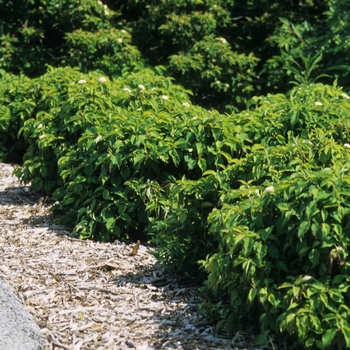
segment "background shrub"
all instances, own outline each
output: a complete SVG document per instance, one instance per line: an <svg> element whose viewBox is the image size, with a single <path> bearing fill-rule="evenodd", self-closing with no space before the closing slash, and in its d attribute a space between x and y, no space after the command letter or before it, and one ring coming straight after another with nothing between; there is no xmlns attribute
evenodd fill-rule
<svg viewBox="0 0 350 350"><path fill-rule="evenodd" d="M0 108L1 112L0 119L0 160L2 161L6 159L14 160L20 163L26 148L23 138L18 138L17 136L19 130L23 125L26 119L31 116L35 107L35 103L31 98L26 98L27 92L31 85L30 79L24 76L17 76L7 73L4 71L0 71L0 99L1 103Z"/></svg>

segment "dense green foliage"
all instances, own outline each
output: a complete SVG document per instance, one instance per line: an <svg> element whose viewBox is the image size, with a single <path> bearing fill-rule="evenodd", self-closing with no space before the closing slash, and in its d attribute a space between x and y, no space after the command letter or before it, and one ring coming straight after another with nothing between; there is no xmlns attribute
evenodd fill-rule
<svg viewBox="0 0 350 350"><path fill-rule="evenodd" d="M207 298L199 310L217 322L217 328L233 333L253 324L259 326L258 344L275 346L277 338L286 348L341 349L350 347L349 293L350 165L349 33L350 2L345 0L297 1L272 2L268 1L198 0L114 1L40 0L0 1L0 160L15 159L24 165L14 173L36 190L50 195L56 202L53 208L57 222L72 225L73 232L82 238L109 241L118 238L149 239L158 245L156 256L167 268L196 276L203 284L202 291Z"/></svg>
<svg viewBox="0 0 350 350"><path fill-rule="evenodd" d="M216 296L221 300L217 307L202 307L208 314L222 319L221 325L232 331L239 329L250 321L259 319L262 332L266 331L260 340L267 341L269 334L268 330L280 330L299 335L296 347L302 340L305 347L316 346L320 348L333 341L343 345L348 343L347 293L349 286L345 280L348 274L349 190L349 133L349 97L340 90L321 85L293 89L288 100L285 96L269 96L260 100L258 108L235 115L234 127L247 137L238 154L225 153L228 165L222 164L217 171L207 170L199 181L183 180L173 186L163 210L167 213L161 221L157 217L158 238L162 242L158 257L167 261L174 259L173 265L178 269L183 262L192 266L190 259L200 260L203 251L208 249L207 241L211 242L210 252L201 264L209 274L204 291ZM322 329L333 329L332 338L326 336ZM200 233L201 240L195 240ZM295 342L290 338L290 346Z"/></svg>
<svg viewBox="0 0 350 350"><path fill-rule="evenodd" d="M194 92L193 100L201 105L222 110L241 108L252 96L269 92L285 92L289 89L288 83L293 77L293 71L302 56L323 57L312 77L320 73L328 73L339 78L342 85L349 85L349 43L348 39L350 6L348 0L296 1L275 2L256 0L251 1L213 0L150 1L138 0L101 2L92 0L82 2L74 0L55 1L30 0L17 2L15 7L13 1L0 1L2 11L0 15L0 67L15 73L22 72L31 76L41 75L46 69L46 63L52 66L77 65L85 72L92 69L102 69L106 75L117 75L130 69L130 65L148 62L153 65L164 65L180 84Z"/></svg>

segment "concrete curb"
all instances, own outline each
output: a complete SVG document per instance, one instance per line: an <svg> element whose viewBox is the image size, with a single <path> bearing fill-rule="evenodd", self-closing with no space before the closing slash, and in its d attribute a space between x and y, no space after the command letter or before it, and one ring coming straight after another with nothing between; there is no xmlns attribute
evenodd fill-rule
<svg viewBox="0 0 350 350"><path fill-rule="evenodd" d="M39 327L33 318L14 293L10 285L0 276L0 350L41 350L46 342L40 331Z"/></svg>

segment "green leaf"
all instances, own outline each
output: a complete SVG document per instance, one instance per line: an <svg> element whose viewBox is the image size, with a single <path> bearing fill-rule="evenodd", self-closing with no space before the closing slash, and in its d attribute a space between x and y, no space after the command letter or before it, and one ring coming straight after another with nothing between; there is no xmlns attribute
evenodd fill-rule
<svg viewBox="0 0 350 350"><path fill-rule="evenodd" d="M309 316L311 322L314 328L314 332L319 334L320 333L322 332L322 328L320 319L315 315L312 313L310 313Z"/></svg>
<svg viewBox="0 0 350 350"><path fill-rule="evenodd" d="M338 330L335 328L330 328L323 334L322 339L322 346L324 347L328 347L332 342Z"/></svg>
<svg viewBox="0 0 350 350"><path fill-rule="evenodd" d="M296 315L293 313L289 313L286 318L285 321L287 325L291 323L294 323L295 321Z"/></svg>
<svg viewBox="0 0 350 350"><path fill-rule="evenodd" d="M74 180L75 183L82 183L86 181L86 177L84 176L79 175L75 177Z"/></svg>
<svg viewBox="0 0 350 350"><path fill-rule="evenodd" d="M271 245L269 245L268 248L268 254L274 259L278 260L279 258L279 251L275 246Z"/></svg>
<svg viewBox="0 0 350 350"><path fill-rule="evenodd" d="M40 169L40 173L45 179L47 175L47 168L45 166L41 166Z"/></svg>
<svg viewBox="0 0 350 350"><path fill-rule="evenodd" d="M199 168L204 172L205 171L206 171L207 164L206 163L205 159L203 158L199 158L198 163Z"/></svg>
<svg viewBox="0 0 350 350"><path fill-rule="evenodd" d="M273 294L269 294L268 299L268 300L273 306L277 308L280 303L281 302L277 299L275 297Z"/></svg>
<svg viewBox="0 0 350 350"><path fill-rule="evenodd" d="M292 113L291 112L289 116L290 118L291 125L293 128L298 121L299 117L299 112L298 110L294 110Z"/></svg>
<svg viewBox="0 0 350 350"><path fill-rule="evenodd" d="M298 232L298 237L301 238L302 238L305 233L310 229L310 222L308 221L304 221L300 224Z"/></svg>
<svg viewBox="0 0 350 350"><path fill-rule="evenodd" d="M211 203L209 202L205 202L201 204L201 209L203 210L205 209L212 208L215 206Z"/></svg>
<svg viewBox="0 0 350 350"><path fill-rule="evenodd" d="M326 293L320 293L319 295L320 299L326 307L326 304L328 307L328 297Z"/></svg>
<svg viewBox="0 0 350 350"><path fill-rule="evenodd" d="M258 231L258 233L261 237L263 241L266 241L267 238L270 237L271 232L273 231L273 227L267 227L269 228L262 229Z"/></svg>
<svg viewBox="0 0 350 350"><path fill-rule="evenodd" d="M110 219L108 218L113 218L114 216L114 214L112 210L108 209L104 209L101 213L102 214L102 218L105 220Z"/></svg>
<svg viewBox="0 0 350 350"><path fill-rule="evenodd" d="M119 155L111 155L110 160L113 165L117 165L119 167L121 163L121 156Z"/></svg>
<svg viewBox="0 0 350 350"><path fill-rule="evenodd" d="M86 213L86 208L80 208L77 213L77 217L79 218L84 214Z"/></svg>
<svg viewBox="0 0 350 350"><path fill-rule="evenodd" d="M321 228L322 236L325 237L329 236L330 230L330 225L327 223L323 222L321 225Z"/></svg>
<svg viewBox="0 0 350 350"><path fill-rule="evenodd" d="M179 140L175 142L174 141L173 147L178 148L185 150L188 149L188 145L189 145L188 141L185 140L185 139L181 139Z"/></svg>
<svg viewBox="0 0 350 350"><path fill-rule="evenodd" d="M319 251L315 249L311 249L308 256L309 256L309 258L312 264L312 267L316 267L319 263L320 255Z"/></svg>
<svg viewBox="0 0 350 350"><path fill-rule="evenodd" d="M175 166L179 166L180 162L180 157L178 151L174 149L171 149L169 152L170 155L172 159Z"/></svg>
<svg viewBox="0 0 350 350"><path fill-rule="evenodd" d="M283 212L289 211L290 209L290 204L288 203L278 203L277 205L278 209L279 209Z"/></svg>
<svg viewBox="0 0 350 350"><path fill-rule="evenodd" d="M155 111L158 111L158 104L155 100L151 99L149 99L148 102L153 108Z"/></svg>
<svg viewBox="0 0 350 350"><path fill-rule="evenodd" d="M196 143L196 148L198 156L198 157L202 157L203 151L205 148L203 144L201 143Z"/></svg>
<svg viewBox="0 0 350 350"><path fill-rule="evenodd" d="M127 207L125 204L119 204L118 207L118 215L122 215L124 214Z"/></svg>
<svg viewBox="0 0 350 350"><path fill-rule="evenodd" d="M129 167L125 166L122 166L121 169L120 169L123 180L127 180L130 176L130 172Z"/></svg>
<svg viewBox="0 0 350 350"><path fill-rule="evenodd" d="M344 326L343 325L342 329L341 329L344 336L345 341L346 343L346 347L349 348L350 348L350 327Z"/></svg>
<svg viewBox="0 0 350 350"><path fill-rule="evenodd" d="M332 281L332 285L335 286L341 283L341 282L349 276L345 275L335 275L337 276L333 277Z"/></svg>
<svg viewBox="0 0 350 350"><path fill-rule="evenodd" d="M285 272L288 272L289 270L287 266L283 261L279 260L276 264L278 268Z"/></svg>
<svg viewBox="0 0 350 350"><path fill-rule="evenodd" d="M253 152L260 150L265 150L265 146L261 144L254 144L251 149L252 153Z"/></svg>
<svg viewBox="0 0 350 350"><path fill-rule="evenodd" d="M187 218L187 214L186 212L182 212L180 215L179 220L182 224L185 223L185 222Z"/></svg>
<svg viewBox="0 0 350 350"><path fill-rule="evenodd" d="M312 346L315 342L315 338L314 337L310 337L306 340L305 344L306 348L311 348Z"/></svg>
<svg viewBox="0 0 350 350"><path fill-rule="evenodd" d="M279 285L277 289L290 288L292 287L292 284L288 282L286 282L282 283L280 286Z"/></svg>
<svg viewBox="0 0 350 350"><path fill-rule="evenodd" d="M207 171L203 172L202 176L212 175L216 175L217 173L213 170L205 170Z"/></svg>
<svg viewBox="0 0 350 350"><path fill-rule="evenodd" d="M256 288L251 288L249 291L248 296L248 300L251 304L252 303L257 293L257 289Z"/></svg>
<svg viewBox="0 0 350 350"><path fill-rule="evenodd" d="M108 230L112 230L114 228L116 219L114 217L110 217L112 218L107 218L109 219L105 220L106 227Z"/></svg>
<svg viewBox="0 0 350 350"><path fill-rule="evenodd" d="M189 170L190 170L194 169L197 165L197 160L195 159L191 156L187 154L187 155L184 156L184 161L186 162L188 169Z"/></svg>
<svg viewBox="0 0 350 350"><path fill-rule="evenodd" d="M105 200L109 200L113 198L111 197L109 192L106 188L103 192L103 197Z"/></svg>
<svg viewBox="0 0 350 350"><path fill-rule="evenodd" d="M317 202L313 201L306 206L305 211L305 212L307 219L310 219L320 211L317 208L316 203Z"/></svg>
<svg viewBox="0 0 350 350"><path fill-rule="evenodd" d="M145 154L143 153L138 153L134 156L133 161L133 163L134 167L138 169L139 167L143 162L145 158Z"/></svg>
<svg viewBox="0 0 350 350"><path fill-rule="evenodd" d="M269 336L270 332L271 331L267 330L262 333L260 333L256 339L256 345L261 346L267 346L269 342Z"/></svg>

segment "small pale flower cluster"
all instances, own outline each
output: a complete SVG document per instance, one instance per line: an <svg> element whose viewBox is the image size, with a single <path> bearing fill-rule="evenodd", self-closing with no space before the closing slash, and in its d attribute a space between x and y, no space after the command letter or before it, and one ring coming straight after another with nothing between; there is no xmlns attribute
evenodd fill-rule
<svg viewBox="0 0 350 350"><path fill-rule="evenodd" d="M42 135L40 135L39 138L41 139L45 138L46 135L44 134Z"/></svg>
<svg viewBox="0 0 350 350"><path fill-rule="evenodd" d="M119 38L117 39L118 43L122 43L123 41L123 39L121 38Z"/></svg>
<svg viewBox="0 0 350 350"><path fill-rule="evenodd" d="M274 187L273 186L269 186L265 188L264 193L270 193L274 192Z"/></svg>
<svg viewBox="0 0 350 350"><path fill-rule="evenodd" d="M145 90L145 86L141 84L139 84L138 87L140 90Z"/></svg>
<svg viewBox="0 0 350 350"><path fill-rule="evenodd" d="M108 80L104 77L101 77L97 80L101 83L104 83Z"/></svg>
<svg viewBox="0 0 350 350"><path fill-rule="evenodd" d="M183 106L188 107L191 105L187 102L183 102Z"/></svg>
<svg viewBox="0 0 350 350"><path fill-rule="evenodd" d="M350 148L350 144L349 143L345 143L344 146L346 148Z"/></svg>
<svg viewBox="0 0 350 350"><path fill-rule="evenodd" d="M168 100L170 98L166 95L162 95L162 99L164 100Z"/></svg>
<svg viewBox="0 0 350 350"><path fill-rule="evenodd" d="M315 104L317 106L322 106L322 102L316 101Z"/></svg>
<svg viewBox="0 0 350 350"><path fill-rule="evenodd" d="M255 189L254 192L257 196L261 197L260 192L258 189Z"/></svg>
<svg viewBox="0 0 350 350"><path fill-rule="evenodd" d="M131 93L131 89L130 89L126 87L122 89L124 90L122 91L125 91L129 93Z"/></svg>
<svg viewBox="0 0 350 350"><path fill-rule="evenodd" d="M227 40L225 38L221 37L219 40L223 43L225 43L223 44L227 43Z"/></svg>
<svg viewBox="0 0 350 350"><path fill-rule="evenodd" d="M82 79L78 81L78 84L85 84L86 82L86 80L84 79Z"/></svg>
<svg viewBox="0 0 350 350"><path fill-rule="evenodd" d="M122 29L121 32L122 33L124 33L122 34L126 33L126 30Z"/></svg>
<svg viewBox="0 0 350 350"><path fill-rule="evenodd" d="M349 99L350 98L346 93L343 93L340 95L346 99Z"/></svg>
<svg viewBox="0 0 350 350"><path fill-rule="evenodd" d="M39 123L38 128L42 128L43 126L44 125L40 124Z"/></svg>

